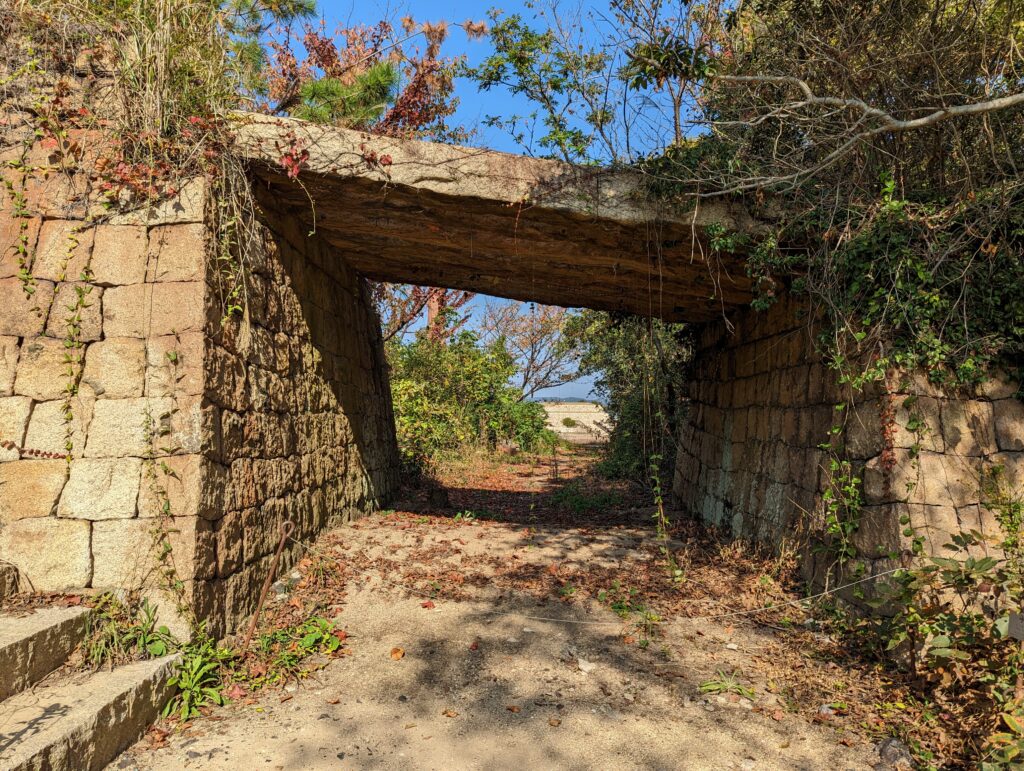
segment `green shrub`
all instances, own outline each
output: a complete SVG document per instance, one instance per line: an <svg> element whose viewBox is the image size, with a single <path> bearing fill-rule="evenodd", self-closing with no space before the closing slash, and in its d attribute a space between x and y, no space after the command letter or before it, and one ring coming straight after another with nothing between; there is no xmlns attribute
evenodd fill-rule
<svg viewBox="0 0 1024 771"><path fill-rule="evenodd" d="M545 413L542 405L524 400L522 391L508 383L515 372L515 363L500 342L482 346L474 332L463 331L445 342L421 334L410 342L391 341L387 350L391 373L391 383L397 435L403 462L408 470L420 469L447 453L470 447L494 448L499 442L516 443L523 451L538 451L550 446L556 438L545 426Z"/></svg>
<svg viewBox="0 0 1024 771"><path fill-rule="evenodd" d="M574 317L570 333L578 339L582 352L581 373L596 376L595 389L609 416L612 428L599 471L609 477L648 481L649 461L652 456L666 459L659 473L669 477L668 464L674 460L675 436L684 405L682 397L691 350L685 326L655 320L588 310Z"/></svg>

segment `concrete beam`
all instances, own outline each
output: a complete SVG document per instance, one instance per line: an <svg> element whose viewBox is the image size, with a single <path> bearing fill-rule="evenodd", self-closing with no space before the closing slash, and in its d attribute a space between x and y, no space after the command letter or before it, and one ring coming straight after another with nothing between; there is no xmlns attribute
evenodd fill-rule
<svg viewBox="0 0 1024 771"><path fill-rule="evenodd" d="M758 227L742 207L725 201L703 204L688 213L673 213L646 195L642 178L636 172L584 167L481 149L386 137L268 116L236 114L237 147L251 161L261 205L298 218L324 236L356 270L373 279L457 288L549 304L639 313L674 320L705 321L748 303L752 292L739 255L713 253L707 245L706 226L718 222L731 231L752 232ZM298 176L288 176L285 159L300 159Z"/></svg>

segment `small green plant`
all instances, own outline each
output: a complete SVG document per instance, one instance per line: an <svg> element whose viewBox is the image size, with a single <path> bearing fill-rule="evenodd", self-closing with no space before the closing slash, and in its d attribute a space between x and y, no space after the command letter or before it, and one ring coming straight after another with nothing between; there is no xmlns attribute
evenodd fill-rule
<svg viewBox="0 0 1024 771"><path fill-rule="evenodd" d="M1003 769L1018 769L1024 762L1024 722L1019 708L1013 713L1004 713L1001 717L1004 728L993 733L988 739L985 756L980 764L981 771L999 771Z"/></svg>
<svg viewBox="0 0 1024 771"><path fill-rule="evenodd" d="M164 656L178 645L166 626L157 625L156 610L145 598L141 603L123 602L109 593L100 596L88 622L87 636L83 650L86 663L96 670L105 666L112 667L138 659Z"/></svg>
<svg viewBox="0 0 1024 771"><path fill-rule="evenodd" d="M303 666L303 661L313 654L331 655L337 653L342 647L345 636L344 632L337 630L332 622L319 616L313 616L296 625L275 630L259 637L256 647L258 653L266 662L265 671L254 679L254 684L273 684L306 677L310 671Z"/></svg>
<svg viewBox="0 0 1024 771"><path fill-rule="evenodd" d="M718 694L735 694L749 700L753 701L755 697L755 692L749 687L745 685L736 677L735 672L731 674L727 674L722 670L717 670L717 677L706 681L700 684L699 689L701 693Z"/></svg>
<svg viewBox="0 0 1024 771"><path fill-rule="evenodd" d="M199 627L194 640L183 648L183 659L174 674L168 680L168 684L177 688L176 694L163 710L164 717L175 716L184 721L202 715L202 709L211 705L221 706L226 702L223 693L225 667L235 656L230 650L218 646L206 633L204 627Z"/></svg>
<svg viewBox="0 0 1024 771"><path fill-rule="evenodd" d="M655 454L650 457L649 468L651 489L655 504L655 511L652 517L655 523L657 536L660 544L659 548L665 560L665 565L671 580L677 583L685 582L685 573L676 561L669 544L669 533L671 525L664 508L664 499L662 491L660 470L662 465L662 457Z"/></svg>
<svg viewBox="0 0 1024 771"><path fill-rule="evenodd" d="M610 589L598 591L597 600L606 605L621 618L632 622L634 631L638 638L638 644L645 649L649 644L650 638L654 636L662 618L645 604L639 597L639 590L631 587L624 588L618 580L612 582Z"/></svg>
<svg viewBox="0 0 1024 771"><path fill-rule="evenodd" d="M477 518L478 514L470 510L465 510L457 513L454 518L455 522L473 523Z"/></svg>

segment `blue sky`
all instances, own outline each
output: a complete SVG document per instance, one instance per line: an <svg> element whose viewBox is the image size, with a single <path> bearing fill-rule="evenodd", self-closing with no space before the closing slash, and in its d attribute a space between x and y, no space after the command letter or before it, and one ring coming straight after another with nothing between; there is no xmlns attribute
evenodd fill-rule
<svg viewBox="0 0 1024 771"><path fill-rule="evenodd" d="M466 0L435 0L397 5L383 2L357 2L353 0L319 0L318 9L330 33L339 25L374 24L383 18L395 20L409 13L419 22L486 20L486 13L492 6ZM481 93L471 81L459 80L456 93L460 100L459 108L452 122L477 132L473 144L510 152L521 152L520 148L503 131L482 125L488 115L524 114L530 111L528 103L500 90ZM469 65L475 65L487 56L491 49L487 39L469 40L461 29L454 28L445 44L444 54L450 56L467 55ZM593 378L584 378L572 383L537 393L539 398L590 398ZM519 13L529 20L535 14L522 1L495 4L507 13ZM486 302L493 299L479 295L472 304L475 311L481 313Z"/></svg>
<svg viewBox="0 0 1024 771"><path fill-rule="evenodd" d="M371 25L382 19L397 21L400 17L410 14L419 22L435 22L444 20L455 24L470 19L485 22L488 10L495 6L508 14L519 13L529 20L535 13L521 1L496 3L492 5L464 0L435 0L394 4L383 2L347 0L318 0L319 13L326 23L327 30L332 31L340 24L347 25L359 23ZM460 78L456 92L460 99L460 105L452 123L479 130L473 144L510 152L519 152L520 148L502 131L482 126L487 115L506 115L516 112L522 114L530 110L527 102L502 91L479 92L472 82ZM491 50L487 39L468 40L461 29L453 28L443 48L443 54L450 56L466 55L471 66L483 60Z"/></svg>

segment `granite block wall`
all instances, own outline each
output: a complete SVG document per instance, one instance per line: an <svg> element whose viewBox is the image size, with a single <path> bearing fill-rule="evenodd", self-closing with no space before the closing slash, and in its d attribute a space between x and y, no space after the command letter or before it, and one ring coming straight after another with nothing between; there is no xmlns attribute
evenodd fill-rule
<svg viewBox="0 0 1024 771"><path fill-rule="evenodd" d="M284 519L296 525L284 566L316 532L381 505L397 483L397 455L382 341L364 281L317 239L266 213L258 229L262 247L246 270L245 311L226 318L220 293L205 184L191 183L177 200L136 212L112 215L90 203L89 186L76 175L53 167L45 151L35 149L31 165L3 171L15 190L44 190L22 202L9 194L0 200L0 558L18 568L21 590L56 591L142 589L160 603L165 618L184 633L156 556L162 532L170 543L175 575L198 616L217 635L231 630L254 606Z"/></svg>
<svg viewBox="0 0 1024 771"><path fill-rule="evenodd" d="M997 374L973 393L943 391L919 374L892 375L887 384L875 384L857 393L839 385L838 373L826 367L815 351L812 329L799 305L786 298L764 313L746 310L730 315L731 331L724 322L707 325L698 332L688 418L681 431L673 487L675 501L683 509L737 537L779 548L784 542L799 550L805 575L820 584L836 562L826 524L824 494L837 480L829 465L832 458L850 460L850 473L862 480L862 505L849 544L856 552L857 575L875 575L897 566L911 554L912 537L905 534L907 525L924 538L928 554L943 554L952 534L973 529L992 536L998 529L984 479L998 467L1005 490L1024 493L1024 405L1014 396L1018 385ZM835 454L821 447L833 442Z"/></svg>

